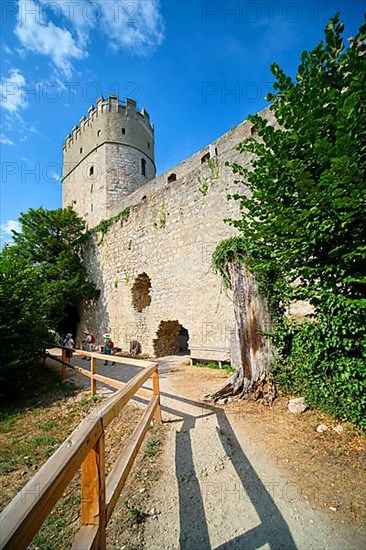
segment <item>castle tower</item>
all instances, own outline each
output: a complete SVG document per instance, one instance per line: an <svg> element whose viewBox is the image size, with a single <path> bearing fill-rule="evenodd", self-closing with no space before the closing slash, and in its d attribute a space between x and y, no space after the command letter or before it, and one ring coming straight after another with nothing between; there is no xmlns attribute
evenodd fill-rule
<svg viewBox="0 0 366 550"><path fill-rule="evenodd" d="M72 206L79 215L85 219L89 228L97 225L100 221L116 214L123 209L125 197L155 177L154 148L154 129L146 110L138 111L134 100L127 98L125 103L120 102L117 95L111 95L105 100L102 96L97 102L96 107L90 106L87 117L81 119L79 125L74 127L71 134L67 136L63 148L63 207Z"/></svg>

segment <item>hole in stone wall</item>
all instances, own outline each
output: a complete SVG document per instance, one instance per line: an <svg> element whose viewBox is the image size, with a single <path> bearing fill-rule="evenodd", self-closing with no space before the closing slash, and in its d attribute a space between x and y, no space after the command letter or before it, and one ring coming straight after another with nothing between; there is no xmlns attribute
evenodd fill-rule
<svg viewBox="0 0 366 550"><path fill-rule="evenodd" d="M99 129L97 133L98 138L100 135L101 137L101 130Z"/></svg>
<svg viewBox="0 0 366 550"><path fill-rule="evenodd" d="M210 159L210 154L209 152L205 154L201 159L201 164L203 164L209 161Z"/></svg>
<svg viewBox="0 0 366 550"><path fill-rule="evenodd" d="M125 135L126 133L126 129L124 128L122 128L122 134Z"/></svg>
<svg viewBox="0 0 366 550"><path fill-rule="evenodd" d="M175 173L171 173L173 174L170 174L167 180L168 184L169 183L176 181L177 178Z"/></svg>
<svg viewBox="0 0 366 550"><path fill-rule="evenodd" d="M161 321L157 333L157 337L153 342L155 356L160 357L170 355L184 354L185 355L189 353L189 345L188 347L189 335L188 330L177 321Z"/></svg>
<svg viewBox="0 0 366 550"><path fill-rule="evenodd" d="M83 150L83 148L80 148L80 154L82 154Z"/></svg>
<svg viewBox="0 0 366 550"><path fill-rule="evenodd" d="M142 312L146 307L150 305L151 301L150 291L151 287L151 281L146 273L142 273L136 278L131 290L132 296L132 305L138 312Z"/></svg>
<svg viewBox="0 0 366 550"><path fill-rule="evenodd" d="M92 165L89 169L89 176L92 176L94 173L94 168Z"/></svg>

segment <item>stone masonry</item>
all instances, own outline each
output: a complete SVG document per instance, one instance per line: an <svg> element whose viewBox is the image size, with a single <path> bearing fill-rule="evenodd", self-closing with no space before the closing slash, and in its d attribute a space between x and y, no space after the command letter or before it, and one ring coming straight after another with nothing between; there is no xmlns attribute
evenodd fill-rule
<svg viewBox="0 0 366 550"><path fill-rule="evenodd" d="M64 181L64 207L76 201L75 209L87 219L90 227L105 218L116 214L126 207L131 207L128 221L114 223L104 236L98 232L87 247L86 264L91 277L102 292L97 304L87 304L81 313L78 337L85 326L96 335L97 342L101 342L102 334L108 331L117 346L127 351L130 340L138 340L143 353L152 355L162 349L168 353L177 351L177 321L181 328L180 343L188 330L188 349L199 349L206 354L230 350L235 325L231 294L223 288L220 276L214 273L211 264L211 254L218 243L234 234L235 229L223 220L240 217L237 201L227 201L227 193L246 191L239 185L234 183L235 178L230 168L225 166L226 161L248 165L251 160L250 154L242 155L236 149L237 145L251 136L253 132L251 123L246 121L232 129L226 134L165 173L154 179L155 169L146 149L110 143L92 153L101 156L101 174L95 184L93 213L81 196L87 185L76 179L71 186L68 175ZM140 167L140 158L147 158L150 163L146 177L137 176L136 167ZM126 172L126 180L117 177L121 165ZM262 115L273 121L270 111L266 110ZM80 173L85 169L82 161L77 168ZM153 139L149 149L153 159ZM160 337L167 343L162 347ZM170 326L174 333L167 335ZM66 150L65 161L70 159Z"/></svg>

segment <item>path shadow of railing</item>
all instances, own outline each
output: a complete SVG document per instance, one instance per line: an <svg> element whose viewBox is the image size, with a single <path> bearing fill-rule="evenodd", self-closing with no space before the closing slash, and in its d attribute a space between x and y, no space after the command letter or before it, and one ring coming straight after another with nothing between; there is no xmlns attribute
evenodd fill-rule
<svg viewBox="0 0 366 550"><path fill-rule="evenodd" d="M175 468L178 483L179 497L180 536L179 543L180 550L207 550L211 548L202 492L197 477L193 460L191 432L195 426L196 421L208 416L216 416L218 426L217 432L223 448L229 458L244 489L256 511L260 519L260 525L219 546L216 550L253 550L268 544L272 550L296 550L296 546L288 526L285 520L269 492L254 469L241 447L226 415L222 409L213 405L194 401L178 396L162 392L162 410L182 418L182 425L176 435ZM197 417L172 408L164 403L164 397L200 408L203 413ZM231 522L229 516L226 521Z"/></svg>
<svg viewBox="0 0 366 550"><path fill-rule="evenodd" d="M175 465L176 476L178 484L180 529L179 546L180 550L210 550L211 546L203 496L194 465L191 433L197 422L207 417L216 417L218 426L217 433L223 449L230 460L244 490L260 519L260 525L219 546L215 550L254 550L268 544L272 550L296 550L296 546L288 526L285 520L270 494L254 469L241 447L226 415L224 410L211 404L196 401L161 391L162 405L162 411L179 417L169 422L183 422L176 434ZM197 416L183 412L170 406L164 402L164 398L199 408L200 412ZM127 369L120 372L115 378L127 381L132 374ZM144 403L145 399L135 396L135 401ZM230 516L226 519L230 523Z"/></svg>

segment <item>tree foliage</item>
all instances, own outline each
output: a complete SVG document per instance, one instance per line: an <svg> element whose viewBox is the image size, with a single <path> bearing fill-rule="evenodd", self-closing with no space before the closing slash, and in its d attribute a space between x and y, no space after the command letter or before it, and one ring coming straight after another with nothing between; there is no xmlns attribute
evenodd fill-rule
<svg viewBox="0 0 366 550"><path fill-rule="evenodd" d="M275 127L261 115L249 116L259 138L252 138L240 145L240 151L253 153L253 162L250 170L234 163L233 170L249 190L249 194L235 194L231 198L239 201L243 214L240 220L231 221L240 231L246 262L257 275L258 280L270 301L277 324L276 342L283 358L282 366L291 370L293 383L287 387L298 392L305 392L312 404L338 402L341 416L360 422L365 403L361 396L366 388L365 350L365 266L366 146L366 71L365 22L346 48L342 39L343 26L337 14L325 28L325 39L309 52L303 52L295 79L290 78L274 63L271 68L275 78L274 93L269 95L270 107L279 125ZM283 319L283 305L296 299L308 300L315 307L315 319L300 326ZM324 382L316 386L315 381L322 377Z"/></svg>
<svg viewBox="0 0 366 550"><path fill-rule="evenodd" d="M6 246L0 255L0 274L1 278L0 293L0 332L2 343L0 350L1 379L15 379L19 373L15 367L24 367L36 361L50 330L57 331L67 316L69 306L77 308L83 299L93 299L98 297L98 291L88 279L85 268L82 264L81 257L82 244L86 234L84 221L70 208L66 209L48 210L40 208L20 214L21 231L13 235L13 244Z"/></svg>

